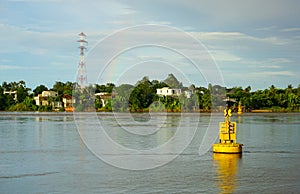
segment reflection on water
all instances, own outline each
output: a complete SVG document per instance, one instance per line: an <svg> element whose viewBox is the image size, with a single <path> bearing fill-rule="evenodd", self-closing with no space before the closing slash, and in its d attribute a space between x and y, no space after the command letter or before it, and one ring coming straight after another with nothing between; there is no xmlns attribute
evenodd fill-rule
<svg viewBox="0 0 300 194"><path fill-rule="evenodd" d="M242 154L229 154L213 153L213 157L215 170L217 178L217 183L220 190L220 193L224 193L228 194L229 193L233 193L237 186L237 180L236 176L238 173L238 164L241 158L242 158Z"/></svg>
<svg viewBox="0 0 300 194"><path fill-rule="evenodd" d="M238 119L238 123L241 124L242 122L242 118L239 114Z"/></svg>
<svg viewBox="0 0 300 194"><path fill-rule="evenodd" d="M50 117L40 116L36 116L35 119L36 122L42 122L46 121L53 122L67 122L71 121L70 122L74 120L75 119L71 116L63 116L57 117L59 116L55 117L56 116Z"/></svg>

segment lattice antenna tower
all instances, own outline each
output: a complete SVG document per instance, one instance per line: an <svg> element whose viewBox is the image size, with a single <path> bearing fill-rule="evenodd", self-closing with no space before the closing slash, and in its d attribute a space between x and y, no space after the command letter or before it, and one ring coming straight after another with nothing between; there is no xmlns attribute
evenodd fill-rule
<svg viewBox="0 0 300 194"><path fill-rule="evenodd" d="M80 51L80 58L78 67L77 78L76 80L79 85L80 88L82 89L88 86L87 75L86 70L86 66L85 62L84 53L86 49L86 47L88 43L86 40L86 36L82 31L79 35L80 39L78 41L80 45L79 47Z"/></svg>

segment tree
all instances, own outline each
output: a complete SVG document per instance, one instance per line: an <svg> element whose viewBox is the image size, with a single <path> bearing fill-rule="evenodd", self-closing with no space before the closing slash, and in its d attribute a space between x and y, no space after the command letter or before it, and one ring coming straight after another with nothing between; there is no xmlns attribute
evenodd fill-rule
<svg viewBox="0 0 300 194"><path fill-rule="evenodd" d="M48 89L46 86L41 84L42 85L37 86L33 91L34 96L38 96L37 95L42 93L43 91L47 91Z"/></svg>
<svg viewBox="0 0 300 194"><path fill-rule="evenodd" d="M108 93L112 93L113 89L114 89L115 85L114 83L107 83L106 86L106 92Z"/></svg>
<svg viewBox="0 0 300 194"><path fill-rule="evenodd" d="M156 101L158 98L156 94L156 90L154 89L152 84L147 77L145 77L140 81L138 81L136 85L132 91L130 95L129 102L130 111L134 111L132 112L139 111L143 111L147 108L152 104L152 102Z"/></svg>
<svg viewBox="0 0 300 194"><path fill-rule="evenodd" d="M24 101L27 96L29 95L29 91L32 89L26 87L26 85L24 81L19 81L16 91L17 91L17 102L19 102L19 103Z"/></svg>
<svg viewBox="0 0 300 194"><path fill-rule="evenodd" d="M76 83L73 83L68 81L68 82L65 83L64 87L63 94L67 94L72 96L73 91L73 87L74 88Z"/></svg>
<svg viewBox="0 0 300 194"><path fill-rule="evenodd" d="M95 88L95 93L105 92L109 93L113 93L112 92L115 87L115 84L111 83L107 83L106 85L100 85L96 84L95 86L96 90Z"/></svg>
<svg viewBox="0 0 300 194"><path fill-rule="evenodd" d="M100 85L96 84L95 86L96 90L95 88L95 93L106 92L106 86L104 85Z"/></svg>
<svg viewBox="0 0 300 194"><path fill-rule="evenodd" d="M203 87L199 87L195 89L196 91L196 95L198 99L197 98L199 108L203 110L207 111L211 109L211 97L210 92L207 88Z"/></svg>
<svg viewBox="0 0 300 194"><path fill-rule="evenodd" d="M52 90L58 92L59 95L62 95L64 92L64 88L65 84L62 82L59 81L55 82L55 83L52 88Z"/></svg>
<svg viewBox="0 0 300 194"><path fill-rule="evenodd" d="M37 108L35 104L34 105L34 101L31 97L27 96L23 101L23 102L12 105L9 107L9 111L33 111L37 110Z"/></svg>
<svg viewBox="0 0 300 194"><path fill-rule="evenodd" d="M293 93L289 93L288 96L288 108L291 110L295 110L299 109L300 101L300 100L299 96L298 96Z"/></svg>
<svg viewBox="0 0 300 194"><path fill-rule="evenodd" d="M5 110L6 106L6 97L4 93L3 95L4 90L3 87L0 86L0 110Z"/></svg>
<svg viewBox="0 0 300 194"><path fill-rule="evenodd" d="M114 93L114 97L111 101L111 106L114 112L115 111L119 111L123 112L128 110L129 108L129 99L132 92L134 88L135 87L129 84L123 84L119 86L114 88L113 93Z"/></svg>
<svg viewBox="0 0 300 194"><path fill-rule="evenodd" d="M206 90L203 95L201 100L199 101L202 101L202 107L199 108L203 108L204 111L208 111L211 110L212 106L212 100L211 95L209 90Z"/></svg>
<svg viewBox="0 0 300 194"><path fill-rule="evenodd" d="M95 100L95 107L97 111L99 109L102 108L103 105L101 99L98 97L96 97Z"/></svg>
<svg viewBox="0 0 300 194"><path fill-rule="evenodd" d="M133 85L127 84L123 84L119 86L114 88L115 90L113 91L119 95L117 96L125 97L123 98L128 98L130 95L134 87Z"/></svg>

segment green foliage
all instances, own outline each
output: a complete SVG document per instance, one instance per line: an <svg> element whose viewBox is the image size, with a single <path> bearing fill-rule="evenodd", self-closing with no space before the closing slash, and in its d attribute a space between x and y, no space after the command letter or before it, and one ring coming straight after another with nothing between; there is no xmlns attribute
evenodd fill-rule
<svg viewBox="0 0 300 194"><path fill-rule="evenodd" d="M30 111L30 109L23 103L18 103L16 104L15 104L11 106L10 106L8 110L11 111Z"/></svg>
<svg viewBox="0 0 300 194"><path fill-rule="evenodd" d="M96 110L97 110L101 109L103 105L102 104L101 99L98 97L96 97L95 100L95 106Z"/></svg>
<svg viewBox="0 0 300 194"><path fill-rule="evenodd" d="M268 89L262 90L258 90L254 92L250 92L251 88L250 86L244 89L240 87L235 87L227 90L228 94L227 95L228 97L233 98L237 100L237 102L240 101L247 111L258 109L264 109L271 110L275 112L298 111L300 110L300 99L298 91L300 91L300 85L295 90L290 84L286 89L282 89L276 88L273 84Z"/></svg>
<svg viewBox="0 0 300 194"><path fill-rule="evenodd" d="M164 103L163 103L159 100L160 101L155 101L150 105L149 110L151 112L166 112L166 108Z"/></svg>
<svg viewBox="0 0 300 194"><path fill-rule="evenodd" d="M95 99L96 101L94 90L92 86L90 86L83 89L77 88L79 89L74 90L73 94L73 98L75 98L75 102L74 107L75 107L75 111L95 111L96 108L95 103Z"/></svg>
<svg viewBox="0 0 300 194"><path fill-rule="evenodd" d="M7 98L5 94L3 94L4 90L1 86L0 89L0 110L5 110L7 106Z"/></svg>
<svg viewBox="0 0 300 194"><path fill-rule="evenodd" d="M21 103L21 101L22 103L25 99L29 94L30 88L27 88L24 81L20 81L16 90L17 92L17 102Z"/></svg>
<svg viewBox="0 0 300 194"><path fill-rule="evenodd" d="M104 106L104 111L108 112L111 111L112 111L112 103L111 99L109 100L108 101L105 107Z"/></svg>
<svg viewBox="0 0 300 194"><path fill-rule="evenodd" d="M74 86L75 88L76 83L73 83L68 81L68 82L65 83L61 82L55 82L55 83L52 88L51 90L58 92L58 97L54 100L56 101L60 101L62 100L62 96L65 94L71 95L72 96Z"/></svg>
<svg viewBox="0 0 300 194"><path fill-rule="evenodd" d="M132 92L134 88L135 87L129 84L123 84L113 89L114 97L111 101L111 106L113 111L122 112L129 111L129 99Z"/></svg>
<svg viewBox="0 0 300 194"><path fill-rule="evenodd" d="M8 110L11 111L33 111L37 110L37 106L34 104L34 100L31 97L27 96L24 100L23 102L11 105Z"/></svg>
<svg viewBox="0 0 300 194"><path fill-rule="evenodd" d="M198 97L198 101L200 110L205 111L210 111L212 106L212 103L210 90L204 87L200 87L196 89L196 94ZM212 87L211 88L212 90Z"/></svg>
<svg viewBox="0 0 300 194"><path fill-rule="evenodd" d="M84 105L82 104L77 104L79 105L75 106L75 111L77 112L81 112L85 110L84 107Z"/></svg>
<svg viewBox="0 0 300 194"><path fill-rule="evenodd" d="M40 95L43 91L47 91L48 89L46 86L41 84L42 85L37 86L33 91L33 95L36 96L38 96L39 93Z"/></svg>
<svg viewBox="0 0 300 194"><path fill-rule="evenodd" d="M130 95L134 87L135 86L133 86L129 84L123 84L119 86L114 88L114 92L118 94L118 96L124 97L125 98L129 98Z"/></svg>
<svg viewBox="0 0 300 194"><path fill-rule="evenodd" d="M113 89L115 88L115 84L111 83L107 83L106 85L100 85L96 84L95 86L96 90L95 88L95 93L103 92L112 93Z"/></svg>
<svg viewBox="0 0 300 194"><path fill-rule="evenodd" d="M286 89L277 88L273 85L266 89L262 90L252 91L250 86L244 88L240 87L226 88L216 85L209 84L207 88L203 87L197 87L193 85L184 88L181 83L177 80L173 74L169 74L167 79L163 81L154 80L150 81L148 77L145 77L134 85L127 84L123 84L117 87L112 82L105 85L88 86L82 90L81 89L72 91L76 83L68 82L56 82L51 90L58 92L58 97L49 99L49 103L62 100L62 95L67 94L72 95L76 101L75 107L76 111L92 111L96 110L105 111L118 111L122 112L126 111L137 112L154 111L158 112L162 111L175 112L184 111L182 112L195 111L215 111L219 106L224 106L224 98L227 97L237 100L233 108L237 108L240 101L245 111L250 111L256 109L264 109L271 110L275 112L287 112L300 111L300 83L296 89L292 85L288 85ZM0 110L17 111L52 111L52 106L36 106L33 97L48 89L45 85L39 85L33 90L33 94L29 93L31 89L26 87L25 81L21 81L8 83L4 81L0 87ZM157 88L169 87L183 90L189 90L193 91L191 98L187 98L183 93L179 96L159 96L155 93ZM94 97L95 92L105 92L109 94L106 98L112 97L104 107L101 100L102 99ZM16 92L16 97L13 93L4 94L4 91L9 92Z"/></svg>
<svg viewBox="0 0 300 194"><path fill-rule="evenodd" d="M10 82L12 83L3 82L1 87L0 88L0 93L1 91L0 98L0 110L13 110L11 111L17 110L21 110L19 111L26 110L31 110L31 108L26 106L24 103L22 103L29 95L30 88L27 88L25 82L21 80L22 81L16 82ZM4 94L4 92L16 92L14 93L9 94Z"/></svg>
<svg viewBox="0 0 300 194"><path fill-rule="evenodd" d="M179 98L180 102L180 108L179 106L174 109L181 111L179 110L182 110L184 112L197 111L199 109L199 105L198 96L197 94L192 94L191 98L187 98L183 95L185 94L181 94Z"/></svg>
<svg viewBox="0 0 300 194"><path fill-rule="evenodd" d="M146 76L141 81L139 81L132 91L129 98L129 107L131 112L141 112L145 109L150 107L149 106L157 99L156 92L156 91L153 87L153 85Z"/></svg>

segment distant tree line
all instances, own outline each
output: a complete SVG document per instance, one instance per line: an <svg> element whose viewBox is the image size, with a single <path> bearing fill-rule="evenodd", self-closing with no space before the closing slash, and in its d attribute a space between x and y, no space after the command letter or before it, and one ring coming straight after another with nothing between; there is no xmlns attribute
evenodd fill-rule
<svg viewBox="0 0 300 194"><path fill-rule="evenodd" d="M97 84L88 86L84 91L75 91L72 89L78 86L76 83L68 82L55 82L51 89L41 84L32 90L26 86L25 81L14 82L8 83L4 81L0 87L0 111L52 111L51 105L43 106L36 106L34 97L46 90L52 90L58 92L58 96L50 100L57 101L61 101L64 94L72 95L76 100L76 110L85 110L85 104L89 104L94 110L101 111L115 111L122 112L126 111L135 112L142 112L151 111L158 112L165 111L169 112L212 111L217 111L220 107L224 106L224 99L229 98L235 100L233 108L235 111L240 101L244 111L249 112L253 110L269 110L275 112L300 112L300 83L296 89L292 85L288 85L286 89L277 88L273 85L266 89L262 90L252 91L250 86L244 88L240 87L226 88L221 86L209 84L207 87L191 85L188 87L183 86L175 77L171 73L166 80L161 81L155 80L150 81L148 77L145 77L134 85L124 84L116 86L112 83L108 83L104 85ZM178 96L160 96L156 94L156 89L165 87L176 88L185 91L192 91L191 97L187 98L183 92ZM110 97L104 107L100 96L96 98L93 94L102 92L108 94Z"/></svg>
<svg viewBox="0 0 300 194"><path fill-rule="evenodd" d="M44 85L42 84L38 86L33 90L27 87L25 82L21 80L22 81L16 82L9 82L11 83L3 82L0 88L0 110L3 111L51 111L52 109L51 105L43 106L37 106L35 103L34 96L36 96L44 91L51 90L58 92L58 96L49 100L52 101L61 101L63 94L67 94L72 95L73 88L75 83L69 82L64 83L62 82L56 82L53 87L49 89Z"/></svg>

